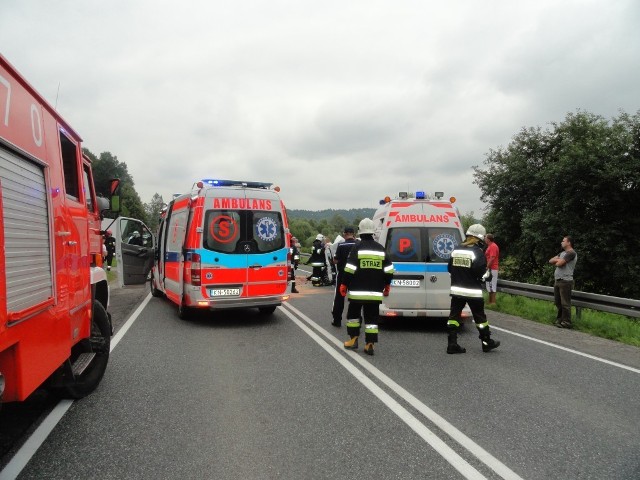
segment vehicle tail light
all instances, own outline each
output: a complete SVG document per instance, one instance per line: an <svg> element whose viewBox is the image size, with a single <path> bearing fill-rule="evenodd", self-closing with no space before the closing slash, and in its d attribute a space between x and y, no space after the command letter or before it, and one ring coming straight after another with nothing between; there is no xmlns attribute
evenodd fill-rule
<svg viewBox="0 0 640 480"><path fill-rule="evenodd" d="M190 281L191 284L195 286L201 286L201 256L196 253L192 253L191 256Z"/></svg>
<svg viewBox="0 0 640 480"><path fill-rule="evenodd" d="M290 281L294 280L294 274L292 271L291 265L292 261L291 248L289 248L287 254L286 260L286 264L288 275L288 280Z"/></svg>

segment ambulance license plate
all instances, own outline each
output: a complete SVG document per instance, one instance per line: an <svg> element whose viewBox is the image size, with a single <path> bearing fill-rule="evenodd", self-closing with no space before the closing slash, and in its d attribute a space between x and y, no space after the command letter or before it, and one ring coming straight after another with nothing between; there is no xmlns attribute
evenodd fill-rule
<svg viewBox="0 0 640 480"><path fill-rule="evenodd" d="M402 279L392 279L391 285L393 286L404 287L419 287L420 285L420 280Z"/></svg>
<svg viewBox="0 0 640 480"><path fill-rule="evenodd" d="M225 289L211 289L209 294L213 297L224 296L239 296L240 294L240 289L238 288L229 288Z"/></svg>

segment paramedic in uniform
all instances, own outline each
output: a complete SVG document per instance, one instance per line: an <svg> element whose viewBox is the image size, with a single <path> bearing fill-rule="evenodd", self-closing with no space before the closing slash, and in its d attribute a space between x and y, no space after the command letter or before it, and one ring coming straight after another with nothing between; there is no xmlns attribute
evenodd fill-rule
<svg viewBox="0 0 640 480"><path fill-rule="evenodd" d="M484 302L482 284L489 277L490 272L487 268L486 258L482 248L486 231L482 225L476 224L470 226L466 233L466 239L462 244L454 249L449 260L448 269L451 275L451 303L449 319L447 323L448 333L448 341L447 354L465 353L466 349L457 344L457 334L460 327L461 313L465 305L469 305L481 339L483 353L498 347L501 343L490 338L491 333L484 309Z"/></svg>
<svg viewBox="0 0 640 480"><path fill-rule="evenodd" d="M340 286L340 293L344 296L348 295L349 303L347 314L347 332L351 339L343 344L346 349L357 349L361 323L361 312L363 312L365 324L365 344L364 352L369 355L374 355L374 344L378 339L378 329L379 307L384 296L389 294L390 286L394 271L393 265L386 254L383 246L373 240L374 222L368 218L364 218L359 225L359 233L361 240L351 248L344 270Z"/></svg>
<svg viewBox="0 0 640 480"><path fill-rule="evenodd" d="M336 287L332 311L332 318L333 316L332 326L341 327L342 317L344 309L344 298L340 292L340 287L344 274L344 269L351 249L356 242L355 239L355 232L353 227L348 226L344 228L343 235L344 235L343 240L339 242L335 251L334 260L336 267Z"/></svg>

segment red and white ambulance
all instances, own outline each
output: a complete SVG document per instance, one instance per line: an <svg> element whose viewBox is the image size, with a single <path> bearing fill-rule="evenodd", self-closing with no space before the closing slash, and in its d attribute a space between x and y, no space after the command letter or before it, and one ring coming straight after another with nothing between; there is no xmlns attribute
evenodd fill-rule
<svg viewBox="0 0 640 480"><path fill-rule="evenodd" d="M388 318L402 316L448 318L450 303L450 275L447 268L448 261L453 250L464 238L464 232L458 210L454 205L455 197L444 201L442 192L437 192L431 197L423 191L411 192L400 192L394 200L388 197L380 201L380 206L372 218L376 227L374 238L384 246L393 263L395 271L389 296L385 297L380 307L380 316ZM464 318L471 315L467 307L463 312Z"/></svg>
<svg viewBox="0 0 640 480"><path fill-rule="evenodd" d="M268 183L212 179L207 179L196 183L193 192L172 199L161 219L157 237L156 256L151 275L151 289L154 296L165 296L177 305L179 316L185 319L193 309L222 309L256 307L264 314L271 314L283 302L289 299L291 287L290 271L291 259L288 223L285 207L278 194L279 188Z"/></svg>
<svg viewBox="0 0 640 480"><path fill-rule="evenodd" d="M82 155L80 137L13 67L4 57L0 55L0 398L2 402L22 401L44 383L73 398L83 397L95 389L104 374L109 357L112 328L108 313L109 295L106 273L102 268L101 212L109 208L109 200L96 197L90 160ZM115 194L118 182L113 180L111 193ZM115 210L116 198L111 200Z"/></svg>

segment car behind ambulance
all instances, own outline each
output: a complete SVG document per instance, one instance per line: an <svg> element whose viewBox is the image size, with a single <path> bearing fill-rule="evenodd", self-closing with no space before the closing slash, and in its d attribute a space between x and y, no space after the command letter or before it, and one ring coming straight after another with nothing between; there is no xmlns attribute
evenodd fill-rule
<svg viewBox="0 0 640 480"><path fill-rule="evenodd" d="M419 191L414 194L401 191L396 199L385 198L372 218L377 228L374 236L378 242L382 244L393 263L395 271L389 296L385 297L380 307L380 314L382 318L406 316L411 317L448 317L450 304L450 275L447 269L448 260L455 247L461 243L464 238L464 232L457 208L453 206L454 197L446 201L442 199L443 194L438 192L431 198L423 192ZM463 312L463 316L471 316L467 307Z"/></svg>
<svg viewBox="0 0 640 480"><path fill-rule="evenodd" d="M278 194L279 189L268 183L210 179L198 182L193 192L179 196L171 201L161 220L158 232L156 255L151 277L151 289L154 296L164 296L178 305L179 317L186 318L193 309L220 309L256 307L264 314L270 314L290 296L290 278L291 254L289 248L289 230L285 207Z"/></svg>

